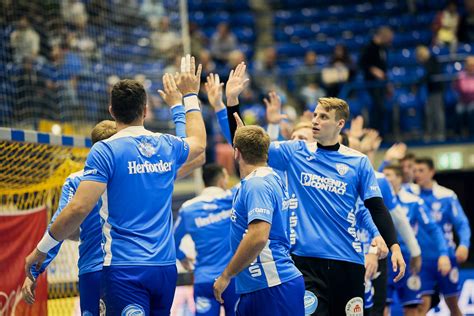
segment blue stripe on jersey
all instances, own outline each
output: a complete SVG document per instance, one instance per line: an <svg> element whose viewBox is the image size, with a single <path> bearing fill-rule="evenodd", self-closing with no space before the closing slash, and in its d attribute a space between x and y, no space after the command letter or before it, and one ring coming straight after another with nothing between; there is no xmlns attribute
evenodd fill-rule
<svg viewBox="0 0 474 316"><path fill-rule="evenodd" d="M197 255L195 264L194 279L194 284L205 283L213 283L217 277L221 274L230 260L232 255L230 244L229 232L231 223L230 218L232 206L233 194L230 190L226 191L217 187L209 187L204 189L199 196L184 203L181 208L177 219L175 223L174 234L178 259L183 259L185 255L179 249L182 238L189 233L194 242Z"/></svg>
<svg viewBox="0 0 474 316"><path fill-rule="evenodd" d="M269 240L255 261L236 276L236 292L240 294L252 292L262 289L275 286L293 279L301 275L295 266L289 254L290 246L289 231L288 194L280 178L271 168L262 167L257 169L241 181L241 186L235 194L231 218L231 244L232 252L236 251L250 223L254 220L262 220L271 224Z"/></svg>
<svg viewBox="0 0 474 316"><path fill-rule="evenodd" d="M297 198L299 207L295 210L298 218L296 228L296 243L292 251L295 255L302 256L339 260L363 264L360 247L354 247L353 244L356 240L354 213L357 199L360 197L363 201L373 197L382 197L377 183L373 169L367 157L356 151L341 145L339 151L330 151L322 149L317 149L317 143L307 144L302 141L271 142L269 153L269 166L287 172L289 193Z"/></svg>
<svg viewBox="0 0 474 316"><path fill-rule="evenodd" d="M108 139L97 143L93 146L87 158L84 175L84 180L107 183L107 196L104 200L100 212L103 222L103 234L105 238L104 249L105 253L104 266L117 265L174 265L176 259L172 227L171 198L178 169L186 161L189 151L189 146L183 139L170 135L150 132L142 126L132 126L120 131Z"/></svg>

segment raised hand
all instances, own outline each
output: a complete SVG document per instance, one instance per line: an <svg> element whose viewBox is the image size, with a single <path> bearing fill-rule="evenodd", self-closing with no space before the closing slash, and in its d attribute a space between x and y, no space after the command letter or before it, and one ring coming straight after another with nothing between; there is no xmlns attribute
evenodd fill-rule
<svg viewBox="0 0 474 316"><path fill-rule="evenodd" d="M360 144L361 152L366 153L373 152L377 150L380 146L382 139L379 135L378 131L377 131L373 129L366 129L368 130L364 130L365 134Z"/></svg>
<svg viewBox="0 0 474 316"><path fill-rule="evenodd" d="M198 94L199 92L201 76L202 68L201 63L197 68L197 72L196 69L195 57L188 54L184 57L182 57L181 62L181 72L175 81L177 81L177 86L183 95L192 94Z"/></svg>
<svg viewBox="0 0 474 316"><path fill-rule="evenodd" d="M349 136L352 137L360 139L364 134L363 125L364 125L364 121L363 117L359 115L351 120L351 124L349 132Z"/></svg>
<svg viewBox="0 0 474 316"><path fill-rule="evenodd" d="M407 148L406 144L402 143L396 143L389 148L385 154L385 155L384 159L388 161L396 160L400 160L404 158L406 154L407 150Z"/></svg>
<svg viewBox="0 0 474 316"><path fill-rule="evenodd" d="M281 100L277 93L275 91L271 91L269 94L269 99L265 98L263 100L266 107L266 114L267 122L271 124L278 124L282 121L280 120L287 118L287 115L283 114L281 114Z"/></svg>
<svg viewBox="0 0 474 316"><path fill-rule="evenodd" d="M207 76L207 80L205 84L205 88L208 98L210 104L216 112L221 109L225 107L223 100L223 89L224 83L220 83L220 79L218 74L212 74L212 73Z"/></svg>
<svg viewBox="0 0 474 316"><path fill-rule="evenodd" d="M175 105L182 104L182 98L183 96L177 86L174 78L173 75L167 73L163 75L163 85L164 91L162 90L158 90L158 91L160 95L167 104L167 105L171 107Z"/></svg>
<svg viewBox="0 0 474 316"><path fill-rule="evenodd" d="M246 66L244 61L237 66L235 70L231 70L226 86L226 91L227 105L229 107L238 105L239 102L238 97L247 86L250 80L246 76Z"/></svg>

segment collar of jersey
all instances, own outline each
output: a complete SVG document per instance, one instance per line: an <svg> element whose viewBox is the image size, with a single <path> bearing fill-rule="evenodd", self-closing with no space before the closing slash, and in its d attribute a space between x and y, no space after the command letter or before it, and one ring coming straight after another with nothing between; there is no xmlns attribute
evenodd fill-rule
<svg viewBox="0 0 474 316"><path fill-rule="evenodd" d="M241 181L245 181L253 177L261 170L268 169L266 174L269 174L274 172L273 169L268 166L262 166L257 168L248 175Z"/></svg>
<svg viewBox="0 0 474 316"><path fill-rule="evenodd" d="M215 186L210 186L212 187L208 187L204 188L200 195L200 196L205 197L217 197L217 196L225 194L226 192L225 190L219 187Z"/></svg>
<svg viewBox="0 0 474 316"><path fill-rule="evenodd" d="M145 135L161 135L158 133L154 133L148 130L143 126L130 126L121 130L115 134L110 137L110 138L104 141L110 141L118 138L129 137L135 137Z"/></svg>

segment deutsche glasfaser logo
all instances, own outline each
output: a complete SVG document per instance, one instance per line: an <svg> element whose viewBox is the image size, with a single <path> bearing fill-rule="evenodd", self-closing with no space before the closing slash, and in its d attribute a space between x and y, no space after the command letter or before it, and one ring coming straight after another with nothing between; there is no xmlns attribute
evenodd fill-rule
<svg viewBox="0 0 474 316"><path fill-rule="evenodd" d="M341 176L343 176L348 172L349 168L346 164L338 163L336 163L336 168L338 172Z"/></svg>
<svg viewBox="0 0 474 316"><path fill-rule="evenodd" d="M142 155L148 158L149 158L156 154L157 150L155 146L153 145L151 140L147 138L145 138L139 143L138 148L138 149Z"/></svg>

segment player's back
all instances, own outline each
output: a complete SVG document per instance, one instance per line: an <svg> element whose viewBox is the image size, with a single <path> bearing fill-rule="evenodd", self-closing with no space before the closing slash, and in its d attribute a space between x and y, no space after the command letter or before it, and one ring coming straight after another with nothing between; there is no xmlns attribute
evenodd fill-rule
<svg viewBox="0 0 474 316"><path fill-rule="evenodd" d="M290 248L289 227L289 216L288 212L289 198L285 187L279 176L270 167L261 167L254 171L241 181L241 186L235 195L231 219L233 223L231 227L231 245L234 253L247 230L249 222L252 222L253 218L260 219L272 223L267 243L255 261L246 269L239 273L236 279L237 293L246 293L278 285L291 280L301 275L294 265L289 253Z"/></svg>
<svg viewBox="0 0 474 316"><path fill-rule="evenodd" d="M373 197L380 197L380 190L375 179L373 170L367 157L361 153L342 145L337 150L329 150L318 148L316 143L308 144L302 141L287 141L271 145L269 155L269 165L276 168L283 168L287 171L289 192L295 193L298 199L299 206L297 210L298 224L295 229L297 235L296 244L292 251L296 255L341 260L362 264L361 249L352 247L356 237L353 232L356 223L352 219L356 202L360 195L363 200Z"/></svg>
<svg viewBox="0 0 474 316"><path fill-rule="evenodd" d="M84 179L94 181L107 183L107 193L100 211L103 220L104 250L104 266L115 265L169 265L174 264L176 259L172 233L171 199L177 170L186 161L189 149L185 141L181 139L170 135L149 132L141 126L133 126L122 130L108 139L97 143L93 147L87 159Z"/></svg>
<svg viewBox="0 0 474 316"><path fill-rule="evenodd" d="M230 247L229 230L230 232L230 218L232 206L233 193L217 187L208 187L197 197L188 201L183 204L179 214L178 221L174 226L179 229L180 225L184 225L183 231L190 234L194 242L197 255L196 259L194 275L194 283L206 283L213 282L222 272L230 260L232 255Z"/></svg>

